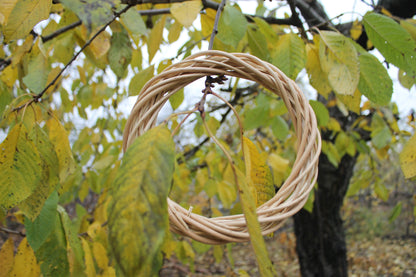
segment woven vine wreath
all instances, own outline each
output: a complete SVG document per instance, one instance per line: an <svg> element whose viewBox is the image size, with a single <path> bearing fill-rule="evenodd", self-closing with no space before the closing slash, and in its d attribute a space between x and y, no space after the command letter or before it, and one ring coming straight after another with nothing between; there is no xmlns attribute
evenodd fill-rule
<svg viewBox="0 0 416 277"><path fill-rule="evenodd" d="M316 182L318 161L321 145L320 135L317 126L315 115L307 100L297 85L276 67L249 54L239 53L229 53L213 50L209 50L192 55L182 61L167 68L160 74L154 77L144 85L127 121L124 132L123 145L124 151L139 136L156 125L156 121L159 111L172 95L187 85L200 78L213 75L227 75L254 81L282 98L287 108L297 136L297 155L291 172L289 176L273 198L256 209L263 236L278 229L284 222L288 218L300 210L308 199L309 193ZM192 213L175 202L167 198L170 223L170 229L177 234L184 235L206 244L221 244L231 242L242 242L250 239L245 219L243 214L210 218Z"/></svg>

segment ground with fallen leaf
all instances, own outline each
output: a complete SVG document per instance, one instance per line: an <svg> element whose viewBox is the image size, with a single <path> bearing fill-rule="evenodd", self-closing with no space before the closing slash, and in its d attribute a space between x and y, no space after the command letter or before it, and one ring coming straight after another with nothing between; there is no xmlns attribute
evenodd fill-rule
<svg viewBox="0 0 416 277"><path fill-rule="evenodd" d="M352 205L347 209L343 210L347 236L349 276L394 276L411 277L416 276L416 246L415 225L414 221L409 223L409 219L405 212L394 222L388 222L388 209L383 205L375 205L369 209ZM180 263L177 258L172 257L165 262L160 276L259 276L253 251L249 243L241 243L233 245L230 257L226 250L220 262L216 262L212 249L203 255L196 255L194 270L193 272L188 265ZM266 243L272 260L279 276L301 276L295 248L296 243L291 220L286 225L271 238L266 238Z"/></svg>

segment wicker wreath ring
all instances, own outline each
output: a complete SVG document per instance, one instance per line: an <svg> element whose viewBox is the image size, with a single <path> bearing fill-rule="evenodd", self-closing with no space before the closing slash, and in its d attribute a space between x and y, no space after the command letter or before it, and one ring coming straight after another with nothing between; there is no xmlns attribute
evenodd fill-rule
<svg viewBox="0 0 416 277"><path fill-rule="evenodd" d="M287 108L297 136L297 156L289 176L273 198L256 209L263 236L278 229L286 219L298 212L305 204L317 178L318 170L318 159L321 148L320 134L318 130L315 115L307 100L297 85L276 67L249 54L239 53L229 53L213 50L209 50L192 55L182 61L167 68L160 74L148 81L142 89L127 121L124 132L123 145L124 151L132 143L134 139L155 126L158 113L171 96L187 85L198 79L211 75L226 75L242 78L256 82L282 98ZM245 218L243 214L210 218L193 213L167 198L171 232L190 237L200 242L208 244L221 244L231 242L241 242L250 240Z"/></svg>

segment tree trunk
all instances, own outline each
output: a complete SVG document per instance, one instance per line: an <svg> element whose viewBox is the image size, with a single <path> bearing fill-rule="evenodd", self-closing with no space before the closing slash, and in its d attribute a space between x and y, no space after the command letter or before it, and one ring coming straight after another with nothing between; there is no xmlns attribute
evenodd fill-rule
<svg viewBox="0 0 416 277"><path fill-rule="evenodd" d="M319 164L318 188L315 192L315 199L312 213L302 210L294 216L296 241L296 249L299 259L302 276L317 276L321 277L330 276L348 276L347 255L344 228L340 213L344 197L346 193L356 160L356 157L345 155L337 168L332 165L324 154L321 154Z"/></svg>
<svg viewBox="0 0 416 277"><path fill-rule="evenodd" d="M296 248L303 277L316 276L348 276L347 252L344 229L340 211L351 178L353 174L353 169L357 158L346 155L342 158L338 168L333 166L325 155L321 153L319 166L318 187L315 192L315 199L312 213L302 210L294 216L296 243ZM412 18L416 13L416 0L379 0L376 11L383 7L388 10L394 15L404 18ZM323 18L328 18L322 6L315 1L298 0L294 2L311 29L311 23ZM344 116L335 108L329 108L330 116L337 119L343 130L350 128L357 115ZM368 39L364 31L359 43L366 47ZM369 139L367 131L361 130L362 139ZM322 139L331 140L329 135L322 132ZM352 26L351 22L337 26L341 28L343 25ZM321 96L319 101L326 102ZM347 34L349 30L340 30ZM323 29L327 28L324 24Z"/></svg>

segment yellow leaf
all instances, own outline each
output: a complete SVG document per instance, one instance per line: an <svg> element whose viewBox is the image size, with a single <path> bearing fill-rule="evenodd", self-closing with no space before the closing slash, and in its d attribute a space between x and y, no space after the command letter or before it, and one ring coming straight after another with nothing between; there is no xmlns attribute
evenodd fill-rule
<svg viewBox="0 0 416 277"><path fill-rule="evenodd" d="M212 9L206 9L206 13L202 14L201 15L201 31L203 36L209 36L211 33L214 25L216 13L216 11Z"/></svg>
<svg viewBox="0 0 416 277"><path fill-rule="evenodd" d="M96 275L94 263L90 248L87 241L83 238L81 236L82 249L83 247L85 262L85 272L87 276L88 277L95 277Z"/></svg>
<svg viewBox="0 0 416 277"><path fill-rule="evenodd" d="M344 95L338 94L337 97L348 109L358 114L360 114L361 94L359 90L357 89L354 93L353 95Z"/></svg>
<svg viewBox="0 0 416 277"><path fill-rule="evenodd" d="M111 46L110 41L111 37L110 34L104 31L93 40L89 47L92 52L97 59L101 58L102 57L107 53ZM95 31L91 33L93 34L97 33Z"/></svg>
<svg viewBox="0 0 416 277"><path fill-rule="evenodd" d="M29 33L37 23L49 17L49 13L52 5L52 1L48 0L19 0L14 7L9 16L4 29L4 33L5 41L8 41L22 38L29 34Z"/></svg>
<svg viewBox="0 0 416 277"><path fill-rule="evenodd" d="M40 267L37 262L36 258L32 249L29 245L25 237L21 242L18 248L14 261L13 269L10 275L13 276L26 277L40 276Z"/></svg>
<svg viewBox="0 0 416 277"><path fill-rule="evenodd" d="M59 181L59 173L58 160L52 144L47 135L38 124L34 124L30 136L34 143L39 153L41 160L41 179L34 192L29 197L19 204L20 209L32 222L40 214L41 210L44 206L46 200L52 191L54 191Z"/></svg>
<svg viewBox="0 0 416 277"><path fill-rule="evenodd" d="M7 66L1 73L0 78L0 80L4 82L9 88L13 87L14 84L18 76L18 71L16 67L11 66Z"/></svg>
<svg viewBox="0 0 416 277"><path fill-rule="evenodd" d="M416 132L409 140L405 145L399 157L402 170L406 178L411 178L416 176Z"/></svg>
<svg viewBox="0 0 416 277"><path fill-rule="evenodd" d="M271 153L268 158L268 162L273 169L279 172L283 172L282 173L286 171L289 165L289 160L285 159L278 155L274 153Z"/></svg>
<svg viewBox="0 0 416 277"><path fill-rule="evenodd" d="M361 35L362 33L363 27L360 21L359 22L357 18L353 23L351 28L350 31L350 35L353 40L357 40Z"/></svg>
<svg viewBox="0 0 416 277"><path fill-rule="evenodd" d="M353 95L358 85L360 73L359 68L359 63L356 49L349 39L343 35L332 31L321 31L320 34L321 39L319 45L319 57L322 70L327 74L329 83L337 94L348 95Z"/></svg>
<svg viewBox="0 0 416 277"><path fill-rule="evenodd" d="M59 163L59 177L62 184L70 175L71 175L75 172L76 168L71 149L69 144L68 133L59 121L54 118L52 118L47 121L47 125L49 132L49 137L54 146L56 152L58 157Z"/></svg>
<svg viewBox="0 0 416 277"><path fill-rule="evenodd" d="M228 209L231 208L232 203L236 200L237 195L236 190L234 184L226 181L222 181L217 183L217 188L218 194L222 204L223 204L224 208Z"/></svg>
<svg viewBox="0 0 416 277"><path fill-rule="evenodd" d="M406 29L406 31L410 34L414 41L415 39L416 41L416 20L414 19L407 19L405 20L401 20L400 23L401 26Z"/></svg>
<svg viewBox="0 0 416 277"><path fill-rule="evenodd" d="M247 177L236 167L236 172L237 176L240 195L239 193L241 204L247 224L248 231L250 235L250 239L257 261L259 267L260 275L263 276L277 276L274 268L269 258L265 242L262 236L260 225L257 218L255 203L251 193L250 192L249 184L247 182Z"/></svg>
<svg viewBox="0 0 416 277"><path fill-rule="evenodd" d="M14 261L14 244L13 240L10 236L9 238L3 245L0 251L0 277L5 277L9 276L9 272L12 270Z"/></svg>
<svg viewBox="0 0 416 277"><path fill-rule="evenodd" d="M102 274L98 275L98 276L107 277L116 277L116 273L114 268L112 267L107 267Z"/></svg>
<svg viewBox="0 0 416 277"><path fill-rule="evenodd" d="M0 145L0 170L1 174L0 183L0 205L10 209L11 208L31 195L38 185L41 178L41 160L38 152L33 142L29 137L28 132L23 123L20 123L11 130L4 141Z"/></svg>
<svg viewBox="0 0 416 277"><path fill-rule="evenodd" d="M147 46L149 55L149 63L151 62L154 56L158 50L163 40L163 31L165 24L167 16L165 14L162 18L157 21L149 35Z"/></svg>
<svg viewBox="0 0 416 277"><path fill-rule="evenodd" d="M61 70L61 68L57 67L55 67L49 72L46 83L48 84L52 82L54 80ZM57 80L55 83L56 84L52 86L44 93L47 95L52 93L58 90L59 86L60 83L62 79L62 74Z"/></svg>
<svg viewBox="0 0 416 277"><path fill-rule="evenodd" d="M203 1L198 0L196 1L188 1L180 3L173 3L170 10L173 17L186 27L190 27L203 7L202 2Z"/></svg>
<svg viewBox="0 0 416 277"><path fill-rule="evenodd" d="M322 70L319 59L319 52L316 46L312 44L307 44L306 46L307 58L306 65L305 65L311 84L318 92L318 93L327 98L332 89L331 88L328 81L327 76Z"/></svg>
<svg viewBox="0 0 416 277"><path fill-rule="evenodd" d="M100 269L104 270L108 267L108 263L109 261L107 256L107 252L103 245L102 244L98 242L94 242L93 245L93 252L95 260L97 264Z"/></svg>
<svg viewBox="0 0 416 277"><path fill-rule="evenodd" d="M103 228L99 222L93 222L88 228L87 232L90 238L94 240L94 241L98 241L101 239L106 239L107 236Z"/></svg>
<svg viewBox="0 0 416 277"><path fill-rule="evenodd" d="M106 190L105 192L103 192L99 198L97 206L94 212L94 221L102 224L106 222L108 218L107 213L109 201L108 195Z"/></svg>
<svg viewBox="0 0 416 277"><path fill-rule="evenodd" d="M19 0L2 0L0 3L0 24L3 25L6 23L10 14L18 1Z"/></svg>
<svg viewBox="0 0 416 277"><path fill-rule="evenodd" d="M33 45L34 37L32 36L28 36L22 45L18 46L12 57L12 61L11 65L14 66L16 66L21 61L23 56L30 51Z"/></svg>
<svg viewBox="0 0 416 277"><path fill-rule="evenodd" d="M257 206L259 206L271 199L275 194L274 186L270 170L266 163L265 159L262 158L255 145L251 140L246 137L243 137L244 151L244 160L246 168L246 173L247 183L252 191L254 187L255 194L253 195Z"/></svg>
<svg viewBox="0 0 416 277"><path fill-rule="evenodd" d="M168 39L169 43L172 43L178 40L181 32L182 30L182 25L177 21L175 21L171 26L169 30Z"/></svg>
<svg viewBox="0 0 416 277"><path fill-rule="evenodd" d="M392 15L387 9L383 8L381 9L381 13L389 17L392 17Z"/></svg>

